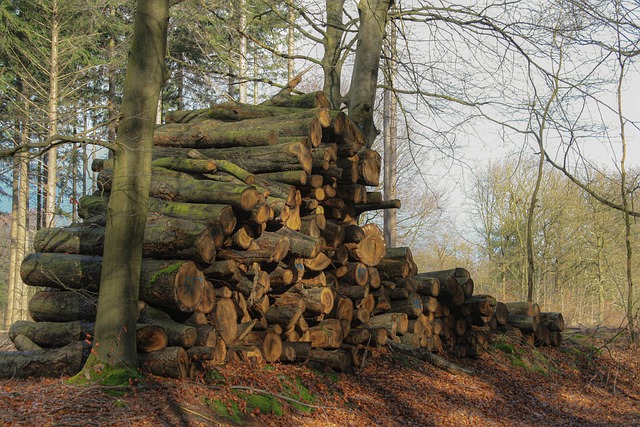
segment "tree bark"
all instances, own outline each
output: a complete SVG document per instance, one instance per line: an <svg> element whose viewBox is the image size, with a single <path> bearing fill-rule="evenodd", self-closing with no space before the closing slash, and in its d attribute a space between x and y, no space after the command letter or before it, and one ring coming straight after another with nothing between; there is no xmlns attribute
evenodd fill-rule
<svg viewBox="0 0 640 427"><path fill-rule="evenodd" d="M153 137L159 95L165 79L165 58L170 0L138 0L134 21L134 27L125 82L121 112L122 116L114 149L116 153L113 187L108 205L104 252L105 261L102 273L94 343L95 352L87 364L87 373L92 374L90 367L97 361L113 367L137 367L135 334L144 230L147 219Z"/></svg>
<svg viewBox="0 0 640 427"><path fill-rule="evenodd" d="M80 343L76 342L58 349L50 349L30 351L0 352L0 378L52 377L57 378L63 375L73 375L77 373L82 369L83 355L84 346Z"/></svg>
<svg viewBox="0 0 640 427"><path fill-rule="evenodd" d="M167 217L161 217L147 222L144 233L143 256L153 258L183 258L206 264L214 261L217 245L219 248L222 238L222 230L214 225L210 226L203 222ZM83 226L78 227L46 228L39 230L36 234L33 245L36 252L48 252L93 255L103 255L105 227Z"/></svg>
<svg viewBox="0 0 640 427"><path fill-rule="evenodd" d="M151 213L169 216L177 218L207 222L211 221L220 223L226 235L231 233L235 228L236 224L236 218L230 205L213 204L187 203L166 201L154 198L149 198L148 205L149 212ZM106 215L108 199L102 197L90 196L81 197L80 204L80 218L89 219Z"/></svg>
<svg viewBox="0 0 640 427"><path fill-rule="evenodd" d="M97 308L97 299L95 294L85 293L78 291L39 291L29 300L29 314L36 322L66 322L78 320L95 320Z"/></svg>
<svg viewBox="0 0 640 427"><path fill-rule="evenodd" d="M140 267L140 274L138 278L139 292L144 301L171 309L190 312L201 299L204 277L192 261L174 260L162 260L144 259ZM38 286L51 287L59 289L83 289L91 291L96 291L103 286L99 279L105 267L104 258L95 256L47 253L36 253L28 255L23 262L21 274L25 283L31 286Z"/></svg>
<svg viewBox="0 0 640 427"><path fill-rule="evenodd" d="M378 81L378 73L388 11L392 4L391 0L360 0L358 7L360 20L354 67L349 93L349 113L350 117L364 133L369 148L371 146L378 132L375 127L373 119L373 113L375 105L376 88Z"/></svg>

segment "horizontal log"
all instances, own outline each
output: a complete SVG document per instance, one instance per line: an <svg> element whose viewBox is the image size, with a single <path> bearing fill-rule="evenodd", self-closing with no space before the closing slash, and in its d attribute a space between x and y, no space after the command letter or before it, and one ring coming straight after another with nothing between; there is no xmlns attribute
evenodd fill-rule
<svg viewBox="0 0 640 427"><path fill-rule="evenodd" d="M565 327L564 320L561 312L541 312L541 320L547 327L550 331L557 332L562 332Z"/></svg>
<svg viewBox="0 0 640 427"><path fill-rule="evenodd" d="M269 106L301 108L310 108L323 107L328 108L330 107L330 103L324 92L320 91L297 95L298 94L293 94L289 91L275 95L261 105Z"/></svg>
<svg viewBox="0 0 640 427"><path fill-rule="evenodd" d="M9 338L13 341L18 335L22 335L26 337L36 344L44 348L59 347L90 339L94 333L94 323L81 321L65 322L44 322L22 321L16 321L11 326L9 332Z"/></svg>
<svg viewBox="0 0 640 427"><path fill-rule="evenodd" d="M94 293L90 293L79 291L37 291L29 301L28 307L31 318L36 321L66 322L78 320L83 320L90 321L94 320L97 312L97 295Z"/></svg>
<svg viewBox="0 0 640 427"><path fill-rule="evenodd" d="M195 174L199 174L214 173L218 168L217 163L211 159L191 159L179 157L166 157L157 159L152 162L152 166L156 167L160 167L171 170Z"/></svg>
<svg viewBox="0 0 640 427"><path fill-rule="evenodd" d="M154 135L154 146L168 146L190 148L221 148L242 146L247 147L253 147L276 144L279 134L273 129L262 129L240 128L234 124L225 125L224 123L213 120L201 120L196 123L169 123L155 128Z"/></svg>
<svg viewBox="0 0 640 427"><path fill-rule="evenodd" d="M207 118L225 121L239 121L262 118L285 116L289 117L293 116L302 117L318 118L323 127L329 126L331 119L329 109L325 107L307 108L286 107L282 106L245 104L233 101L229 101L211 106L206 113Z"/></svg>
<svg viewBox="0 0 640 427"><path fill-rule="evenodd" d="M216 248L220 246L224 237L224 230L214 222L209 224L205 222L167 217L149 219L145 228L143 244L143 256L149 258L190 259L199 263L207 264L215 260ZM93 255L102 255L104 242L104 234L105 228L100 226L76 226L78 227L44 228L36 233L33 246L36 252L48 252Z"/></svg>
<svg viewBox="0 0 640 427"><path fill-rule="evenodd" d="M210 221L219 223L226 234L230 234L234 229L236 225L236 219L232 207L228 205L174 202L162 200L154 198L149 198L148 208L150 214L164 215L183 219L209 222ZM100 216L104 218L107 208L108 198L93 196L85 196L80 199L79 216L85 220L93 217Z"/></svg>
<svg viewBox="0 0 640 427"><path fill-rule="evenodd" d="M157 325L139 324L138 323L136 331L136 348L139 353L145 353L159 351L167 347L169 342L168 334L163 328Z"/></svg>
<svg viewBox="0 0 640 427"><path fill-rule="evenodd" d="M144 371L158 376L182 379L189 377L189 357L184 348L176 346L173 347L168 347L159 351L148 353L140 353L139 358L140 368Z"/></svg>
<svg viewBox="0 0 640 427"><path fill-rule="evenodd" d="M200 155L216 161L227 160L253 174L257 174L293 170L304 170L307 174L312 172L313 159L308 141L304 139L297 139L291 142L260 147L244 147L217 149L198 149ZM154 150L154 156L159 157L173 156L182 157L187 157L189 150L181 148L159 147Z"/></svg>
<svg viewBox="0 0 640 427"><path fill-rule="evenodd" d="M180 346L186 348L195 345L197 338L197 332L195 327L176 322L166 313L149 305L143 304L138 321L143 324L154 325L163 329L167 334L169 346Z"/></svg>
<svg viewBox="0 0 640 427"><path fill-rule="evenodd" d="M67 375L71 376L76 374L82 369L84 361L83 354L84 347L81 343L75 342L64 347L53 350L49 349L32 351L22 351L0 352L0 378L54 377L52 378L58 378L62 375Z"/></svg>
<svg viewBox="0 0 640 427"><path fill-rule="evenodd" d="M341 322L336 319L327 319L322 321L316 326L309 329L309 339L312 348L339 348L344 338L344 333Z"/></svg>
<svg viewBox="0 0 640 427"><path fill-rule="evenodd" d="M174 260L155 260L146 258L142 260L140 282L140 299L150 303L171 309L188 312L193 310L202 297L202 291L204 284L204 276L192 261ZM102 265L102 257L71 254L41 253L31 253L23 261L21 267L21 277L24 283L31 286L49 287L59 289L83 289L95 292L99 287Z"/></svg>
<svg viewBox="0 0 640 427"><path fill-rule="evenodd" d="M346 243L345 245L354 259L360 261L368 266L377 266L383 258L386 251L386 245L384 237L380 229L374 224L369 223L361 227L364 232L365 236L359 243Z"/></svg>

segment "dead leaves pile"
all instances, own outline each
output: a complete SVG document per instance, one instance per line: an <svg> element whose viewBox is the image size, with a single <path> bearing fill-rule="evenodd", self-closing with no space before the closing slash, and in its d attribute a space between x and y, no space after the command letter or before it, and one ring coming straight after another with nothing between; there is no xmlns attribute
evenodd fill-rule
<svg viewBox="0 0 640 427"><path fill-rule="evenodd" d="M453 361L478 373L473 377L456 377L432 366L383 349L374 350L365 366L354 374L339 374L314 370L304 366L231 363L208 376L189 382L152 377L132 388L123 396L112 396L98 386L84 389L68 385L61 379L0 380L0 426L225 426L238 425L223 417L208 402L217 401L240 413L244 426L312 426L316 427L359 426L622 426L640 425L640 363L637 346L587 338L570 338L560 347L535 349L513 343L501 345L478 360L462 359ZM238 392L268 396L281 402L283 414L264 413L249 406L239 397ZM310 393L300 405L295 405L295 399L301 399L305 389Z"/></svg>

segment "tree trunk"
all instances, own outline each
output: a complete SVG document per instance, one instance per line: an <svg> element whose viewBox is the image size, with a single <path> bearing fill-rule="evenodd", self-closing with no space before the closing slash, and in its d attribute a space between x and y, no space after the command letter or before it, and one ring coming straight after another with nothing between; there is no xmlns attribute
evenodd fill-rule
<svg viewBox="0 0 640 427"><path fill-rule="evenodd" d="M383 192L386 200L391 200L396 198L397 167L397 102L395 94L392 89L395 83L397 72L397 45L397 32L393 22L388 25L389 36L386 42L385 69L384 112L383 118L384 172ZM392 209L384 210L384 231L385 237L388 247L395 247L397 238L397 224L396 211Z"/></svg>
<svg viewBox="0 0 640 427"><path fill-rule="evenodd" d="M58 13L58 0L52 0L51 7L51 45L49 71L49 78L50 84L49 91L48 120L49 130L48 134L51 136L58 134L57 124L58 120L58 105L59 95L58 91L59 75L59 55L58 51L59 45L60 25ZM47 227L51 227L55 225L55 210L57 179L57 147L53 146L47 153L47 177L45 207L45 223Z"/></svg>
<svg viewBox="0 0 640 427"><path fill-rule="evenodd" d="M358 9L360 19L355 61L349 93L349 115L363 132L367 142L367 146L371 147L378 132L375 127L373 117L380 59L388 11L392 4L391 0L359 0Z"/></svg>
<svg viewBox="0 0 640 427"><path fill-rule="evenodd" d="M159 95L165 79L165 57L170 0L138 0L137 4L121 109L122 116L115 145L116 158L113 187L108 206L104 250L104 267L102 271L94 344L94 352L87 363L85 373L95 377L95 372L91 367L97 362L116 368L137 367L137 355L135 342L137 305L139 289L144 230L147 219L153 137Z"/></svg>

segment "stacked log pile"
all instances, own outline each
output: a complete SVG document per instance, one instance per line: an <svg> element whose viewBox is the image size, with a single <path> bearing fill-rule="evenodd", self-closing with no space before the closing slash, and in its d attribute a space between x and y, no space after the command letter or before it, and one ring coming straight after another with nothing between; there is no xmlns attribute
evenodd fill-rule
<svg viewBox="0 0 640 427"><path fill-rule="evenodd" d="M279 94L261 106L225 103L203 110L172 113L154 134L155 147L141 279L137 339L142 365L155 374L177 377L192 376L195 369L232 359L319 363L341 371L361 364L367 347L389 342L433 352L449 349L461 356L478 356L486 349L494 331L514 323L537 343L557 342L562 320L553 314L539 315L537 320L522 309L508 307L489 296L473 295L474 285L467 269L459 269L419 274L409 248L387 248L381 232L374 224L357 225L358 216L365 211L400 207L399 200L384 201L380 193L367 189L379 185L381 160L378 153L365 147L362 134L343 112L330 111L325 96L321 92L304 95ZM21 274L25 284L48 288L32 297L29 308L34 322L16 322L9 334L19 350L58 347L91 339L101 271L101 257L113 160L95 160L93 167L98 172L99 192L80 201L82 224L39 230L34 242L34 252L24 259ZM536 331L544 325L548 334Z"/></svg>

